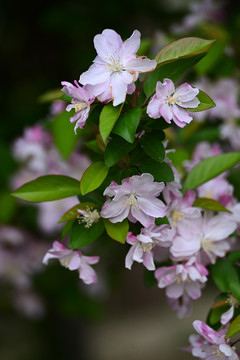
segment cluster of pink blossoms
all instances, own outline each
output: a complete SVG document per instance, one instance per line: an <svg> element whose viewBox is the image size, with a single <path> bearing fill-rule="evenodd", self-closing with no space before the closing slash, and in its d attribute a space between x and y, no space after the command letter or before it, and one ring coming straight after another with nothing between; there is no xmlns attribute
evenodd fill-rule
<svg viewBox="0 0 240 360"><path fill-rule="evenodd" d="M227 360L239 360L239 354L234 346L229 343L229 339L226 339L225 336L227 332L227 329L223 329L219 331L215 331L203 322L197 320L193 322L193 326L196 331L199 335L191 335L189 339L191 346L184 348L188 351L191 351L193 356L201 359L212 360L216 359Z"/></svg>
<svg viewBox="0 0 240 360"><path fill-rule="evenodd" d="M91 105L95 99L103 103L107 103L113 100L113 106L117 106L125 101L127 94L132 95L136 89L135 83L138 78L140 73L146 73L154 70L157 64L155 60L150 60L143 56L136 55L140 45L140 32L135 30L130 38L123 42L119 34L110 29L107 29L94 37L94 44L97 55L89 69L80 76L79 83L75 80L75 85L65 81L61 82L63 86L62 91L72 98L71 104L66 107L67 112L75 108L75 113L70 119L71 124L76 122L74 130L76 134L77 128L83 128L89 115ZM199 90L186 83L182 84L176 89L171 79L164 79L163 83L158 82L156 88L156 92L149 103L147 109L147 114L153 118L159 118L162 116L168 124L173 120L177 126L182 127L191 122L192 117L186 108L196 108L200 102L197 97Z"/></svg>
<svg viewBox="0 0 240 360"><path fill-rule="evenodd" d="M102 208L101 216L108 219L112 222L119 222L126 218L133 223L139 222L143 226L139 234L128 233L126 241L131 246L126 258L126 268L131 269L133 262L142 263L150 271L155 271L155 275L159 288L165 288L170 307L178 311L178 316L183 317L188 315L191 309L191 302L201 296L201 291L207 280L208 273L207 266L216 262L217 258L222 258L231 250L234 240L231 236L239 225L240 206L233 197L233 188L228 182L224 174L206 183L193 191L187 190L186 195L182 196L180 178L176 170L168 159L166 160L173 170L175 177L174 181L166 184L155 182L151 174L144 174L123 180L120 186L113 181L104 193L108 198ZM231 213L223 212L219 213L211 211L203 210L193 205L197 196L216 199L233 212ZM212 148L208 143L201 143L194 152L192 162L187 162L186 166L189 170L201 160L207 157L220 152L219 146L215 144ZM159 262L159 252L161 261L170 258L172 262L172 266L163 266L156 269L155 264L155 257ZM155 219L164 217L165 215L169 223L159 226L155 226ZM165 203L159 199L160 194Z"/></svg>

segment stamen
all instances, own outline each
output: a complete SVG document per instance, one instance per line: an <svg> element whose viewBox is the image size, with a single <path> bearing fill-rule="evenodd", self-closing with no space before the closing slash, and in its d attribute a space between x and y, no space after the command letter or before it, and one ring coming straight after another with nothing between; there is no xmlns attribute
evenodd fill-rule
<svg viewBox="0 0 240 360"><path fill-rule="evenodd" d="M176 101L176 98L172 96L168 96L166 102L169 106L170 103L170 105L174 105Z"/></svg>
<svg viewBox="0 0 240 360"><path fill-rule="evenodd" d="M214 240L208 239L210 238L206 238L202 237L200 242L202 247L205 252L209 251L214 252L215 252L216 248L216 246L213 241Z"/></svg>
<svg viewBox="0 0 240 360"><path fill-rule="evenodd" d="M81 215L80 215L78 220L79 224L81 223L85 223L84 227L86 228L90 228L93 224L94 223L99 221L100 217L99 213L95 208L94 210L91 208L87 207L85 211L81 210L78 210L80 214L81 211Z"/></svg>
<svg viewBox="0 0 240 360"><path fill-rule="evenodd" d="M173 221L173 225L176 226L177 226L177 222L180 221L182 221L184 218L184 213L178 210L173 210L172 215Z"/></svg>
<svg viewBox="0 0 240 360"><path fill-rule="evenodd" d="M141 242L141 245L144 252L146 252L151 251L153 246L152 247L152 243L145 243Z"/></svg>
<svg viewBox="0 0 240 360"><path fill-rule="evenodd" d="M126 200L125 199L124 208L125 208L129 206L131 206L138 210L139 210L139 208L137 198L134 194L130 194L132 195L128 196Z"/></svg>
<svg viewBox="0 0 240 360"><path fill-rule="evenodd" d="M120 57L117 57L112 55L110 56L109 56L107 60L108 60L108 65L107 63L108 71L113 72L122 72L124 69L123 64L121 62Z"/></svg>
<svg viewBox="0 0 240 360"><path fill-rule="evenodd" d="M77 102L76 100L72 100L72 104L74 105L75 111L76 112L77 112L89 106L88 105L86 102Z"/></svg>

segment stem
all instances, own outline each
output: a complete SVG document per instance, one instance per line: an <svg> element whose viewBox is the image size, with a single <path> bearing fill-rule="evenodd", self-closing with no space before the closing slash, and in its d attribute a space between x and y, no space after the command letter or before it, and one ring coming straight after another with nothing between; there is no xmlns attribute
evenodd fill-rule
<svg viewBox="0 0 240 360"><path fill-rule="evenodd" d="M236 340L235 342L231 343L231 346L233 346L240 341L240 339Z"/></svg>
<svg viewBox="0 0 240 360"><path fill-rule="evenodd" d="M128 96L126 98L127 103L128 103L130 108L132 109L133 107L133 105L130 100Z"/></svg>

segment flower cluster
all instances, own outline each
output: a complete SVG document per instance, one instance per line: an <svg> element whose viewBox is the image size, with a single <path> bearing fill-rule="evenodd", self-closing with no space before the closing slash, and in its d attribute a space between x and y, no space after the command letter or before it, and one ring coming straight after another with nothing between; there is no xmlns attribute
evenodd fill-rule
<svg viewBox="0 0 240 360"><path fill-rule="evenodd" d="M139 74L153 71L157 64L155 60L150 60L143 56L136 56L140 45L140 32L135 30L130 38L123 42L119 34L110 29L107 29L94 37L94 44L97 55L89 69L80 75L79 83L75 80L75 85L65 81L61 83L63 86L62 91L72 99L71 103L66 108L67 112L75 108L75 113L70 119L71 124L76 122L74 130L76 135L77 128L83 128L89 115L91 105L95 99L103 103L107 103L113 100L113 106L117 106L125 101L127 94L132 95L136 90L135 82L139 79ZM149 103L147 109L147 114L153 118L158 118L163 117L168 124L173 120L177 126L182 127L191 122L192 117L186 108L197 108L200 102L197 97L199 90L186 83L182 84L176 89L171 79L164 79L163 84L159 81L156 86L156 92Z"/></svg>
<svg viewBox="0 0 240 360"><path fill-rule="evenodd" d="M202 359L210 360L214 359L229 360L239 360L239 355L234 346L230 344L229 340L225 336L227 332L227 329L223 329L219 331L215 331L206 324L196 319L193 323L193 327L199 335L191 335L189 339L192 346L185 350L191 351L193 356Z"/></svg>
<svg viewBox="0 0 240 360"><path fill-rule="evenodd" d="M142 226L140 232L136 234L129 232L126 240L131 246L126 257L126 268L131 269L134 261L141 263L150 271L155 271L155 276L159 288L165 288L169 304L178 312L179 317L187 316L191 309L192 300L200 298L201 290L207 281L208 272L207 266L216 262L217 258L222 258L231 250L234 240L231 236L237 228L239 223L239 211L240 207L233 195L233 187L228 183L225 173L200 186L194 191L187 190L185 196L182 196L180 178L172 163L167 159L173 170L175 175L174 181L166 184L154 182L153 177L149 174L136 175L123 180L121 185L113 182L105 189L104 194L108 198L102 208L101 216L108 219L113 223L120 222L126 218L133 223L139 222ZM186 168L190 169L204 158L220 152L218 144L211 146L207 143L200 143L193 154L193 160L186 163ZM206 197L219 201L222 205L227 207L232 212L219 212L200 209L194 205L196 197ZM169 266L162 266L156 269L155 263L160 251L162 258L169 259L173 263ZM166 216L169 224L157 226L155 222L157 218L162 218ZM160 194L165 203L159 199Z"/></svg>

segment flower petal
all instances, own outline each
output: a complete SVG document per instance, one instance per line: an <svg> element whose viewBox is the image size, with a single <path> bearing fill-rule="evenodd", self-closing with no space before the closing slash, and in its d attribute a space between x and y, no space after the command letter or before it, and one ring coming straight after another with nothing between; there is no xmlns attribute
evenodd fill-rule
<svg viewBox="0 0 240 360"><path fill-rule="evenodd" d="M124 71L122 72L114 72L111 76L111 90L113 101L113 105L116 106L125 101L128 85L129 84L133 81L133 76L129 73Z"/></svg>
<svg viewBox="0 0 240 360"><path fill-rule="evenodd" d="M142 73L149 72L154 70L157 64L155 60L146 59L136 58L137 59L132 59L128 61L127 62L124 66L125 69L129 71L134 71Z"/></svg>
<svg viewBox="0 0 240 360"><path fill-rule="evenodd" d="M183 127L187 124L191 122L193 118L190 115L188 111L176 105L173 105L171 109L172 109L173 116L173 120L179 127Z"/></svg>
<svg viewBox="0 0 240 360"><path fill-rule="evenodd" d="M181 98L181 102L186 102L192 100L198 95L200 89L194 88L188 83L184 83L177 87L177 88L174 94L174 97L176 97L180 96Z"/></svg>
<svg viewBox="0 0 240 360"><path fill-rule="evenodd" d="M110 75L111 74L107 71L106 70L106 65L102 65L94 63L95 64L92 64L86 72L82 73L80 77L79 82L84 85L91 84L89 85L94 85L98 84L103 83L109 79Z"/></svg>
<svg viewBox="0 0 240 360"><path fill-rule="evenodd" d="M121 51L121 57L124 64L129 60L129 58L131 59L133 55L135 55L139 48L140 44L140 39L141 35L139 31L138 30L134 30L134 31L130 38L129 38L124 42L123 43Z"/></svg>

